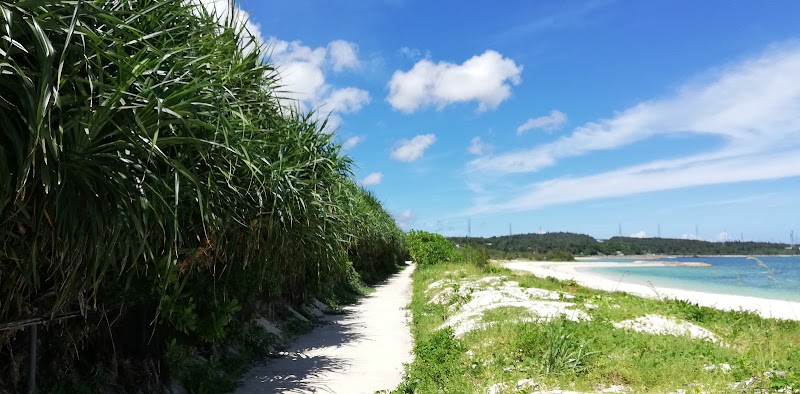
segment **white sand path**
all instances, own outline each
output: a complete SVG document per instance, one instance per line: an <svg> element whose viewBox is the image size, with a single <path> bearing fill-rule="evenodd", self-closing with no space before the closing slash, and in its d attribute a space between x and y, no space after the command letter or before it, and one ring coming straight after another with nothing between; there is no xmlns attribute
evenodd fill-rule
<svg viewBox="0 0 800 394"><path fill-rule="evenodd" d="M337 393L346 394L373 393L380 390L392 390L400 383L403 375L403 363L412 362L412 338L409 327L410 317L406 308L411 299L411 274L416 266L410 265L400 273L393 276L384 284L377 286L375 291L355 305L344 308L344 314L323 317L325 324L300 337L278 358L269 360L251 369L243 379L243 384L235 393Z"/></svg>
<svg viewBox="0 0 800 394"><path fill-rule="evenodd" d="M572 263L550 262L512 261L502 265L513 270L530 272L539 277L552 277L562 280L567 280L571 279L584 286L601 290L626 292L630 294L651 298L663 299L668 298L683 300L701 305L724 310L742 310L755 312L763 317L790 320L800 320L800 302L795 302L736 295L719 294L651 286L627 282L623 276L620 280L613 280L587 272L580 272L578 268L622 267L627 263L582 262ZM631 266L653 265L658 263L639 264L631 262Z"/></svg>

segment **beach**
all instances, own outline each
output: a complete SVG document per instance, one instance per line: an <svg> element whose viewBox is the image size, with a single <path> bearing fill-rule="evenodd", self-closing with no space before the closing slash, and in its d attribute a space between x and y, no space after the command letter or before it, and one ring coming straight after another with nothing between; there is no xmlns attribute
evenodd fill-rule
<svg viewBox="0 0 800 394"><path fill-rule="evenodd" d="M599 261L589 262L542 262L514 260L502 263L504 267L514 270L529 272L540 277L553 277L560 280L573 280L581 285L605 291L619 291L650 298L665 299L678 299L717 309L738 311L742 310L753 312L763 317L790 320L800 320L800 302L795 302L737 295L722 294L644 285L627 281L624 276L617 280L613 280L596 274L580 271L581 268L664 266L668 263L656 262L647 262L617 263Z"/></svg>

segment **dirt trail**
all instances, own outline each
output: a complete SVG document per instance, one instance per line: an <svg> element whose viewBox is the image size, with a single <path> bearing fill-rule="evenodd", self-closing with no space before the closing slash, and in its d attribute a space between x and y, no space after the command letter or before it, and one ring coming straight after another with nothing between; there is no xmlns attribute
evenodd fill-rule
<svg viewBox="0 0 800 394"><path fill-rule="evenodd" d="M403 363L411 362L412 339L408 323L410 319L406 308L411 298L411 274L415 266L411 265L388 280L385 284L377 286L375 291L355 305L346 307L343 315L333 315L323 318L327 323L300 337L278 358L269 360L251 369L243 379L243 384L235 393L321 393L354 394L394 389L400 382L403 374Z"/></svg>

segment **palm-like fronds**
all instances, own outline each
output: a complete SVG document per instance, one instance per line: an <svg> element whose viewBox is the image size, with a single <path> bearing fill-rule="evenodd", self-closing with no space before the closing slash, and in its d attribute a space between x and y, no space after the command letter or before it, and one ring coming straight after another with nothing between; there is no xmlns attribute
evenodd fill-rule
<svg viewBox="0 0 800 394"><path fill-rule="evenodd" d="M348 257L365 270L403 257L404 236L377 200L350 180L350 161L313 116L282 107L274 93L280 82L274 68L233 18L220 25L218 18L191 2L165 0L43 1L0 1L0 215L0 321L40 311L48 313L132 300L155 300L160 306L162 322L170 323L170 312L196 303L202 316L203 305L261 295L299 298L332 285Z"/></svg>

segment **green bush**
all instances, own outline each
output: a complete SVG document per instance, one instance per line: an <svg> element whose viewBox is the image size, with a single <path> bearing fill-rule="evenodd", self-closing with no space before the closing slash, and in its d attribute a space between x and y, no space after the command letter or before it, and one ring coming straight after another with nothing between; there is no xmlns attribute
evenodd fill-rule
<svg viewBox="0 0 800 394"><path fill-rule="evenodd" d="M407 235L409 252L413 261L421 266L452 262L459 262L463 261L463 257L454 244L441 235L424 231L412 230Z"/></svg>
<svg viewBox="0 0 800 394"><path fill-rule="evenodd" d="M488 266L489 262L489 253L486 247L482 246L478 246L475 250L475 258L473 262L478 268L484 268Z"/></svg>
<svg viewBox="0 0 800 394"><path fill-rule="evenodd" d="M553 250L547 252L544 257L543 261L555 261L560 262L575 261L573 254L562 250Z"/></svg>
<svg viewBox="0 0 800 394"><path fill-rule="evenodd" d="M458 246L458 252L460 253L462 261L473 264L477 267L482 269L488 266L489 260L489 253L487 249L482 245L474 246L467 244L463 244Z"/></svg>

